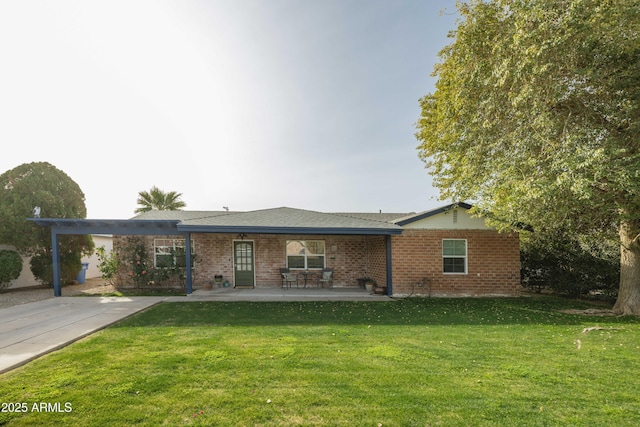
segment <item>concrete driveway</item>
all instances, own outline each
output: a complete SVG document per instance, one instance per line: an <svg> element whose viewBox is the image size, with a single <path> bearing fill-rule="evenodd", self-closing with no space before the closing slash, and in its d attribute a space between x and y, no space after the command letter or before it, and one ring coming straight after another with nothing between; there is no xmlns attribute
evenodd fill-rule
<svg viewBox="0 0 640 427"><path fill-rule="evenodd" d="M26 363L42 355L56 350L166 299L165 297L59 297L0 309L0 374Z"/></svg>

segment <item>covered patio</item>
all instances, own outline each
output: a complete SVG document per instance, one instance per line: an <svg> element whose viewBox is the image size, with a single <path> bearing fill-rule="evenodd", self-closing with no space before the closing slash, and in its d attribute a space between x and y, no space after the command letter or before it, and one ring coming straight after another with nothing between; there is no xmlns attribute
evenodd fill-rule
<svg viewBox="0 0 640 427"><path fill-rule="evenodd" d="M193 269L185 268L186 292L189 296L195 291L194 282L204 283L224 270L227 277L231 278L233 287L244 286L245 280L251 289L257 284L269 288L275 288L280 280L279 269L293 265L296 272L321 270L320 266L341 270L343 283L356 283L356 277L366 272L364 257L371 257L375 265L373 269L378 281L387 286L387 294L392 295L392 271L391 236L402 234L402 227L385 221L354 217L346 214L330 214L290 208L278 208L256 211L242 212L150 211L129 220L112 220L33 218L28 220L51 229L53 256L54 296L61 296L58 236L68 234L111 234L115 236L142 235L151 240L154 250L158 246L155 240L181 240L185 254L185 265L192 265L194 246L183 242L193 242L196 238L197 267ZM295 256L286 252L292 241L308 244L321 242L323 253L315 255L315 260L308 254ZM306 295L314 295L315 290L305 288ZM290 288L287 293L282 295L295 295Z"/></svg>

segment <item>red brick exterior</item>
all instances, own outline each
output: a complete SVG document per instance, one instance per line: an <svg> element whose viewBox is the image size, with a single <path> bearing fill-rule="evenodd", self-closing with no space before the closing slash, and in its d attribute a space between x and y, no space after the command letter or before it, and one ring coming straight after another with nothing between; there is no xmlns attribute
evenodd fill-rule
<svg viewBox="0 0 640 427"><path fill-rule="evenodd" d="M519 235L515 234L500 233L489 230L441 230L405 229L402 236L392 236L393 294L398 296L412 294L438 296L459 295L516 295L520 287ZM468 270L466 274L443 274L442 239L466 239Z"/></svg>
<svg viewBox="0 0 640 427"><path fill-rule="evenodd" d="M272 287L281 286L280 268L286 267L286 240L323 240L325 244L325 266L334 270L334 287L358 287L357 279L363 277L385 277L384 258L382 259L383 270L381 271L377 261L370 268L368 249L368 241L373 238L365 236L269 235L256 234L244 236L244 240L254 242L255 281L257 287ZM193 274L193 284L196 288L214 280L215 275L222 275L225 280L234 285L233 254L233 242L239 240L235 234L194 233L190 236L194 244L194 251L196 262ZM144 236L150 259L153 260L154 238L169 238L184 239L184 236ZM382 256L384 257L384 237L374 236L376 248L382 242ZM114 248L119 246L117 235L114 241ZM379 253L374 258L379 259Z"/></svg>
<svg viewBox="0 0 640 427"><path fill-rule="evenodd" d="M286 240L325 240L325 267L334 269L334 286L339 287L357 286L357 278L367 274L367 265L366 236L337 236L291 235L256 235L246 235L245 240L254 242L255 260L256 286L263 287L273 287L281 285L280 268L286 268ZM235 235L215 234L192 234L192 238L195 242L197 258L197 267L194 272L194 284L200 284L206 281L211 281L215 275L221 275L233 285L233 241L238 240Z"/></svg>
<svg viewBox="0 0 640 427"><path fill-rule="evenodd" d="M387 285L386 252L386 236L369 236L367 239L367 272L366 276L374 279L377 284L382 285Z"/></svg>
<svg viewBox="0 0 640 427"><path fill-rule="evenodd" d="M502 234L494 231L472 230L441 230L405 229L402 235L392 236L392 262L393 294L398 296L409 295L429 295L434 296L457 295L516 295L520 286L519 238L517 234ZM246 235L243 240L254 241L256 281L256 287L275 287L281 285L280 268L286 267L286 240L325 240L326 267L334 269L334 287L356 287L358 278L371 277L380 285L387 285L387 236L295 235L256 235ZM193 233L191 237L195 244L196 265L193 278L194 289L213 281L215 275L221 275L233 286L233 242L238 236L234 234ZM442 269L442 239L449 238L467 239L468 270L466 274L443 274ZM171 236L145 236L150 256L153 260L153 238L171 238ZM117 237L114 241L114 247L119 246ZM425 276L430 279L423 283Z"/></svg>

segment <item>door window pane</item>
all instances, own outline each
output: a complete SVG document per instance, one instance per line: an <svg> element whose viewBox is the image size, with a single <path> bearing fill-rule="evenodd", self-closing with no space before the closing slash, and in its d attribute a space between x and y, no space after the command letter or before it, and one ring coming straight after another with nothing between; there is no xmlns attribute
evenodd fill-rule
<svg viewBox="0 0 640 427"><path fill-rule="evenodd" d="M236 267L237 271L252 271L252 245L249 243L236 243Z"/></svg>

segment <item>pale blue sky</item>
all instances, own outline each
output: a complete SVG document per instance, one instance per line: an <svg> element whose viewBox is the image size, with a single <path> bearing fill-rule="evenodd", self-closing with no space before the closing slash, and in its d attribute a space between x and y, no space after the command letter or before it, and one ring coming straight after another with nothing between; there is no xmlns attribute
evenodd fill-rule
<svg viewBox="0 0 640 427"><path fill-rule="evenodd" d="M68 174L84 190L89 218L131 218L138 192L156 185L166 191L180 191L190 210L250 210L284 206L321 211L407 212L424 210L444 204L417 155L414 123L420 115L418 99L435 88L431 75L438 51L452 40L446 38L456 21L455 0L181 0L37 1L7 0L0 3L0 138L4 149L0 161L0 173L27 162L48 161Z"/></svg>

